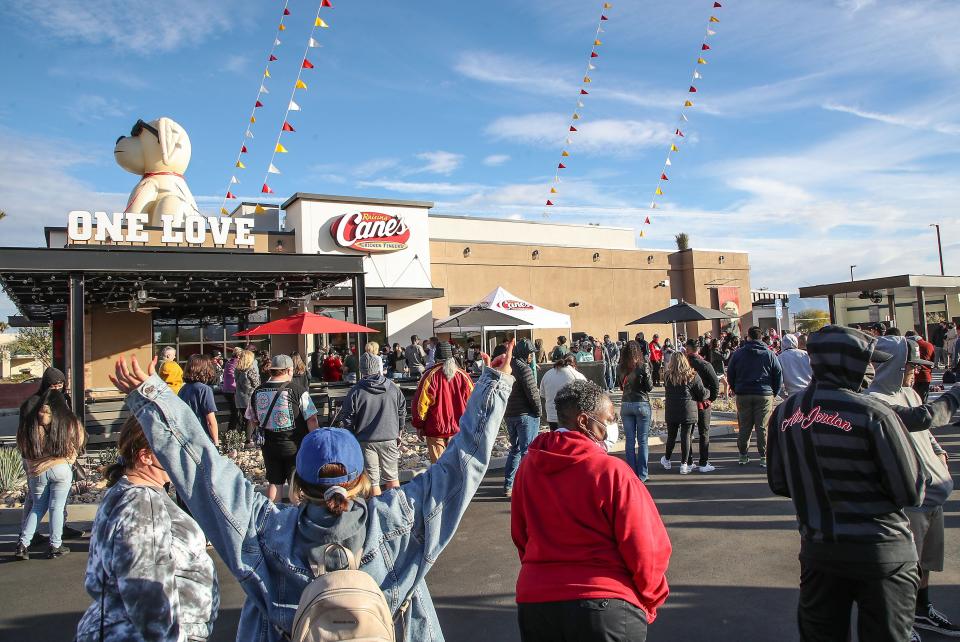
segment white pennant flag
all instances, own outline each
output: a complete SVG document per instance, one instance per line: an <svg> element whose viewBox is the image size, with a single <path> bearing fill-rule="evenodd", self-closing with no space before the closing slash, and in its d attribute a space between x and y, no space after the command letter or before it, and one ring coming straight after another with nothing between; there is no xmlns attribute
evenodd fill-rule
<svg viewBox="0 0 960 642"><path fill-rule="evenodd" d="M279 38L276 38L275 41L274 46L278 46L281 45L281 42Z"/></svg>
<svg viewBox="0 0 960 642"><path fill-rule="evenodd" d="M699 71L695 71L694 74L694 79L698 79L702 78L702 76Z"/></svg>
<svg viewBox="0 0 960 642"><path fill-rule="evenodd" d="M582 101L578 100L577 103L578 108L582 108L584 107L584 103Z"/></svg>
<svg viewBox="0 0 960 642"><path fill-rule="evenodd" d="M230 184L239 184L239 180L234 176L232 176L230 180Z"/></svg>
<svg viewBox="0 0 960 642"><path fill-rule="evenodd" d="M269 90L264 86L266 85L261 84L260 89L260 93L267 94L269 94Z"/></svg>
<svg viewBox="0 0 960 642"><path fill-rule="evenodd" d="M598 29L598 33L605 33L605 30L601 27L599 28Z"/></svg>
<svg viewBox="0 0 960 642"><path fill-rule="evenodd" d="M711 35L716 35L716 31L709 29L707 31L707 35L713 36Z"/></svg>
<svg viewBox="0 0 960 642"><path fill-rule="evenodd" d="M245 137L248 138L253 139L254 137L252 133L248 128L245 132Z"/></svg>
<svg viewBox="0 0 960 642"><path fill-rule="evenodd" d="M311 37L308 42L308 46L312 48L322 47L322 44L318 42L318 41Z"/></svg>
<svg viewBox="0 0 960 642"><path fill-rule="evenodd" d="M588 64L588 69L590 70L594 70L597 68L591 63Z"/></svg>
<svg viewBox="0 0 960 642"><path fill-rule="evenodd" d="M281 174L280 170L275 167L272 163L270 163L268 169L268 173L277 174Z"/></svg>
<svg viewBox="0 0 960 642"><path fill-rule="evenodd" d="M568 138L565 139L565 143L569 145L570 144L572 144L572 139L568 137Z"/></svg>
<svg viewBox="0 0 960 642"><path fill-rule="evenodd" d="M292 100L291 100L289 104L288 109L290 111L299 111L301 110L300 106Z"/></svg>
<svg viewBox="0 0 960 642"><path fill-rule="evenodd" d="M671 160L668 158L667 157L665 164L667 166L671 166L672 164Z"/></svg>

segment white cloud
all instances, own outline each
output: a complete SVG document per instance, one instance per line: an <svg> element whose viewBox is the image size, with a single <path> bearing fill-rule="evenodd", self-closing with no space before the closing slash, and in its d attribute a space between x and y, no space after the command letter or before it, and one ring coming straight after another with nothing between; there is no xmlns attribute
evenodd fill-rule
<svg viewBox="0 0 960 642"><path fill-rule="evenodd" d="M462 184L443 182L412 182L393 180L375 180L373 181L363 181L356 183L361 187L377 187L396 192L406 193L439 194L447 195L468 193L476 190L478 186L474 184Z"/></svg>
<svg viewBox="0 0 960 642"><path fill-rule="evenodd" d="M425 161L425 165L413 171L412 173L418 173L422 172L433 173L448 175L460 167L464 158L463 155L440 150L417 154L416 157L421 160Z"/></svg>
<svg viewBox="0 0 960 642"><path fill-rule="evenodd" d="M956 124L934 122L929 119L900 116L865 110L854 107L833 103L827 103L822 106L825 110L849 114L860 118L903 127L910 129L930 131L948 135L960 135L960 125Z"/></svg>
<svg viewBox="0 0 960 642"><path fill-rule="evenodd" d="M89 45L105 45L141 54L152 54L180 49L200 43L209 36L226 31L233 23L232 17L239 9L235 7L225 11L223 3L206 0L166 0L161 4L148 0L92 0L84 2L62 2L58 0L32 0L28 2L8 3L6 8L32 29L43 28L53 39L78 41Z"/></svg>
<svg viewBox="0 0 960 642"><path fill-rule="evenodd" d="M231 73L240 74L246 71L249 63L249 57L245 55L229 55L226 59L222 66L223 69Z"/></svg>
<svg viewBox="0 0 960 642"><path fill-rule="evenodd" d="M470 51L460 54L454 66L455 70L466 77L483 82L516 87L526 92L552 94L572 94L577 86L562 78L567 78L571 75L557 67L526 60L518 55L504 55L480 51Z"/></svg>
<svg viewBox="0 0 960 642"><path fill-rule="evenodd" d="M102 65L89 65L80 63L68 66L54 66L47 71L51 77L66 78L73 80L83 80L100 83L116 84L133 89L142 89L148 86L148 82L140 74L114 68L107 68Z"/></svg>
<svg viewBox="0 0 960 642"><path fill-rule="evenodd" d="M386 158L376 158L364 162L354 167L352 171L353 175L362 178L370 177L392 168L396 167L399 163L398 159Z"/></svg>
<svg viewBox="0 0 960 642"><path fill-rule="evenodd" d="M569 117L561 114L542 113L498 118L486 128L486 133L498 140L543 147L560 147L569 136L573 141L570 149L593 153L624 153L638 149L669 144L673 137L674 128L664 123L652 121L605 119L586 121L577 124L578 132L572 133L568 131L570 122Z"/></svg>
<svg viewBox="0 0 960 642"><path fill-rule="evenodd" d="M67 111L75 120L84 123L105 119L116 119L125 117L131 110L131 106L118 99L95 95L80 95L67 105Z"/></svg>
<svg viewBox="0 0 960 642"><path fill-rule="evenodd" d="M494 167L502 165L510 160L510 156L505 154L494 154L488 156L483 159L483 164L490 167Z"/></svg>

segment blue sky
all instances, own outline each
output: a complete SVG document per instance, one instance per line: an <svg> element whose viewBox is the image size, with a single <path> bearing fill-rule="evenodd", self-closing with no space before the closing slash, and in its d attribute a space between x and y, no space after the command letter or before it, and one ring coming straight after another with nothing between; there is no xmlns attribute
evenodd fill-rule
<svg viewBox="0 0 960 642"><path fill-rule="evenodd" d="M753 286L785 289L848 278L850 263L858 276L937 271L935 237L928 223L942 222L947 273L960 273L955 209L960 198L960 95L956 46L960 4L951 1L819 0L725 0L684 132L687 143L673 161L660 210L643 226L713 1L681 0L659 3L619 0L611 8L576 137L551 219L643 227L642 247L670 248L674 233L686 231L694 247L747 250L751 255ZM296 97L303 110L290 116L297 131L282 138L290 153L279 155L270 184L281 199L296 191L434 200L436 212L540 218L575 102L601 3L537 0L486 3L335 0L309 59L317 66L303 75L310 88ZM120 211L137 179L113 164L112 145L139 118L172 117L188 129L194 150L187 180L202 207L215 213L229 178L283 5L281 0L165 0L91 0L87 2L37 0L0 7L4 89L0 98L0 202L3 245L41 245L43 225L63 225L70 209ZM256 199L318 2L290 0L291 13L271 73L236 194Z"/></svg>

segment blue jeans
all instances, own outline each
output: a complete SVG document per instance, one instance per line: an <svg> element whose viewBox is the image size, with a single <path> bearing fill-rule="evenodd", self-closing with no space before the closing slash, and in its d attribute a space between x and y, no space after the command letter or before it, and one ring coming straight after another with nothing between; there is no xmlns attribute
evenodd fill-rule
<svg viewBox="0 0 960 642"><path fill-rule="evenodd" d="M506 417L506 423L511 446L508 454L504 472L504 490L512 489L514 478L522 459L526 454L529 446L539 433L540 421L539 417L523 415L514 417Z"/></svg>
<svg viewBox="0 0 960 642"><path fill-rule="evenodd" d="M616 385L616 366L609 362L605 362L604 366L605 370L605 378L606 386L608 390L613 390Z"/></svg>
<svg viewBox="0 0 960 642"><path fill-rule="evenodd" d="M652 415L651 407L649 402L624 402L620 412L623 422L626 441L626 462L642 481L646 481L648 476L648 457L649 453L648 438Z"/></svg>
<svg viewBox="0 0 960 642"><path fill-rule="evenodd" d="M62 534L64 523L64 510L72 482L72 470L70 465L66 463L61 463L35 477L28 477L28 489L32 502L32 509L26 520L20 536L20 541L24 547L28 547L38 526L44 515L49 509L50 519L50 545L55 548L59 547L62 543Z"/></svg>

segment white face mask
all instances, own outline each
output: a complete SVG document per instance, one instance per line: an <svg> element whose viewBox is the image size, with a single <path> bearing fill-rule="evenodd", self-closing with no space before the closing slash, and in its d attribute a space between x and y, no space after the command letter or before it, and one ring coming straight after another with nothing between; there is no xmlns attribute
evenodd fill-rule
<svg viewBox="0 0 960 642"><path fill-rule="evenodd" d="M602 446L606 452L610 452L617 442L619 438L619 428L618 423L616 421L606 424L606 429L607 433L606 438L602 444Z"/></svg>

